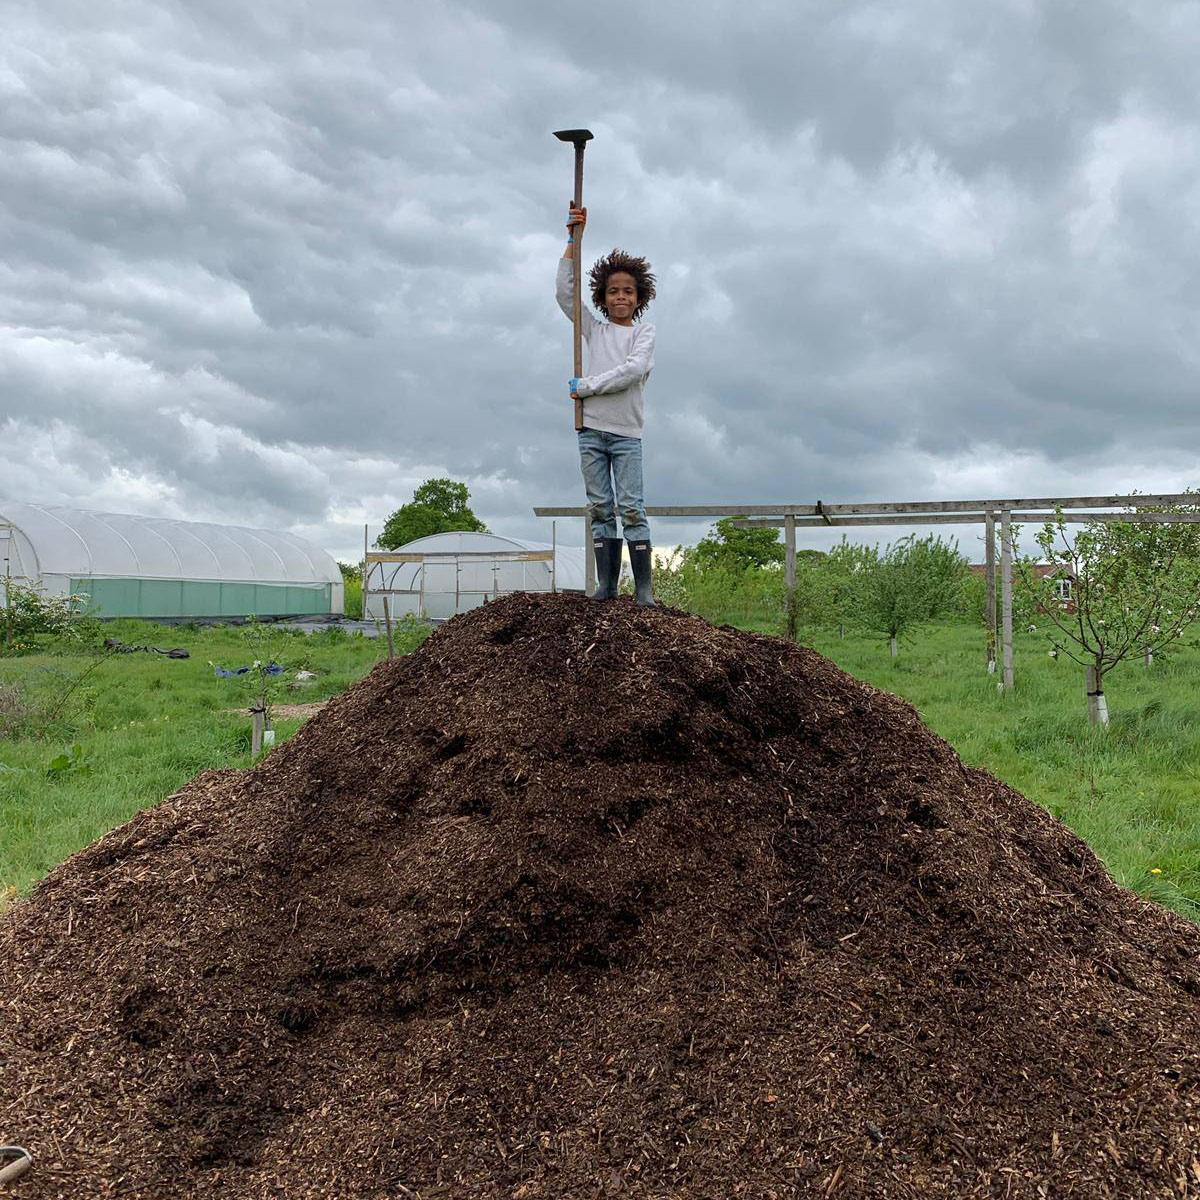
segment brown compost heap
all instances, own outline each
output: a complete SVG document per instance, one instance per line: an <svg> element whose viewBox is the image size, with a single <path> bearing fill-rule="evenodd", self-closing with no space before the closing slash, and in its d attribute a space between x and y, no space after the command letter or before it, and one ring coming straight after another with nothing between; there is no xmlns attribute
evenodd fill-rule
<svg viewBox="0 0 1200 1200"><path fill-rule="evenodd" d="M520 594L452 620L416 654L378 667L254 770L210 772L63 864L0 921L0 1142L28 1145L36 1165L8 1190L23 1200L98 1197L576 1198L1131 1198L1196 1196L1200 1187L1200 930L1119 888L1084 844L1043 810L960 759L902 702L850 678L814 652L631 602Z"/></svg>

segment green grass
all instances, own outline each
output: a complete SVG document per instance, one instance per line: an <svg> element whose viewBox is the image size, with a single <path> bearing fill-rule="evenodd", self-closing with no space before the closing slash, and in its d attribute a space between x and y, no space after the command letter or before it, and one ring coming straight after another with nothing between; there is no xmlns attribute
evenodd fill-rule
<svg viewBox="0 0 1200 1200"><path fill-rule="evenodd" d="M130 644L186 648L192 656L184 661L148 654L113 655L97 663L95 657L61 645L52 652L0 658L0 735L0 789L0 892L23 891L69 855L172 792L206 768L250 765L250 721L244 710L251 698L243 680L217 678L210 662L228 669L249 665L258 657L269 657L285 668L274 703L303 705L336 695L367 673L387 653L385 640L351 637L339 631L305 635L261 628L166 628L136 621L107 624L102 633ZM276 720L276 743L282 743L303 724L301 720ZM424 635L411 631L399 632L397 650L412 649ZM94 667L73 690L57 717L52 711L88 667ZM293 678L298 670L314 671L317 679L303 684Z"/></svg>
<svg viewBox="0 0 1200 1200"><path fill-rule="evenodd" d="M1124 664L1106 682L1112 724L1106 732L1088 727L1082 670L1065 659L1051 660L1041 634L1018 633L1015 650L1016 689L1005 696L984 669L982 631L964 623L934 627L903 644L896 664L881 639L807 630L803 639L853 675L905 698L971 765L982 766L1058 816L1091 845L1120 883L1200 920L1200 723L1195 682L1200 675L1200 646L1193 641L1168 662ZM60 716L46 724L46 711L94 659L59 652L0 659L0 731L12 716L12 688L20 687L20 706L33 708L33 732L0 738L0 888L25 890L61 860L175 790L204 768L250 765L249 719L241 712L249 698L238 681L215 679L209 660L226 667L248 665L255 656L247 630L184 630L128 622L105 627L105 633L130 643L186 647L193 657L180 662L142 654L106 658L74 691ZM335 695L368 672L386 651L382 641L324 633L313 636L274 634L289 682L301 668L317 672L315 682L279 693L281 703L306 703ZM738 611L717 618L772 633L770 623ZM280 743L301 725L295 720L276 722ZM399 637L398 649L413 649L422 635L408 632Z"/></svg>

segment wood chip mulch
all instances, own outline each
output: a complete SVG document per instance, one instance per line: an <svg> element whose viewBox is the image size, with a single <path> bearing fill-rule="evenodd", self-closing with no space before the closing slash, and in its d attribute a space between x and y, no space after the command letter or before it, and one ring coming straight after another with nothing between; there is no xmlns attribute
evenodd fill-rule
<svg viewBox="0 0 1200 1200"><path fill-rule="evenodd" d="M1085 844L1039 807L958 758L904 703L852 679L812 651L629 602L529 595L506 598L449 622L415 654L378 667L251 772L210 772L69 860L0 918L0 1142L29 1146L35 1166L6 1192L25 1200L171 1197L570 1200L575 1197L1082 1200L1200 1195L1200 930L1117 886Z"/></svg>

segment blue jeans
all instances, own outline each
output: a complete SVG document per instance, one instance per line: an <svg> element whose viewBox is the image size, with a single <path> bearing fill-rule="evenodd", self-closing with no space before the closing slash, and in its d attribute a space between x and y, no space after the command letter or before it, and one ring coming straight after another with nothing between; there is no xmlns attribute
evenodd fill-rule
<svg viewBox="0 0 1200 1200"><path fill-rule="evenodd" d="M650 533L646 518L643 491L641 439L585 428L577 434L593 537L618 538L616 515L619 509L625 540L630 541L649 541Z"/></svg>

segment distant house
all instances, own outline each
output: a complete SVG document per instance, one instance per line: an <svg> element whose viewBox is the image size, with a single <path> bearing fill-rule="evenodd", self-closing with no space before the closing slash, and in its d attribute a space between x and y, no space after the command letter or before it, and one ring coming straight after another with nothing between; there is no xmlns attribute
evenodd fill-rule
<svg viewBox="0 0 1200 1200"><path fill-rule="evenodd" d="M1050 564L1034 564L1032 569L1035 577L1039 579L1054 577L1054 589L1059 601L1066 601L1068 613L1075 613L1074 592L1074 579L1070 572L1061 567ZM973 575L986 576L986 564L970 564L969 569Z"/></svg>

